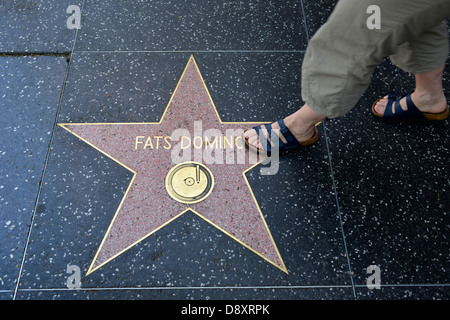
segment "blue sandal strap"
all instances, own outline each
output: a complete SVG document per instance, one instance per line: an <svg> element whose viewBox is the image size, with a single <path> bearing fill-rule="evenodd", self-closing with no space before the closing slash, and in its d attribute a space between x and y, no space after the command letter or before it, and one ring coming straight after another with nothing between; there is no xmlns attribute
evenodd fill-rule
<svg viewBox="0 0 450 320"><path fill-rule="evenodd" d="M299 143L298 142L292 134L285 124L283 119L282 119L277 120L277 121L280 127L280 131L281 133L285 138L287 142L287 145L292 145L293 143L296 147ZM279 142L283 143L282 141Z"/></svg>
<svg viewBox="0 0 450 320"><path fill-rule="evenodd" d="M268 138L267 139L263 133L262 136L264 140L265 138L266 143L266 147L264 148L269 154L271 151L271 145L270 141L272 136L272 129L271 124L264 124L265 129L266 129L268 134ZM261 135L260 137L260 143L261 141Z"/></svg>
<svg viewBox="0 0 450 320"><path fill-rule="evenodd" d="M404 115L406 116L405 119L420 119L427 120L426 116L418 109L412 100L411 95L412 94L409 94L406 96L407 108L409 110L405 111L402 110Z"/></svg>
<svg viewBox="0 0 450 320"><path fill-rule="evenodd" d="M280 141L280 149L283 148L283 150L286 150L298 147L300 144L290 131L285 124L283 119L282 119L277 120L277 121L280 127L280 131L282 135L283 135L287 142L286 144L281 141L281 138Z"/></svg>
<svg viewBox="0 0 450 320"><path fill-rule="evenodd" d="M382 118L388 118L402 120L406 120L410 119L417 120L425 120L427 119L423 113L416 107L411 98L411 94L405 95L407 96L397 96L393 93L389 94L388 103L386 107L385 111ZM406 99L407 107L406 111L401 108L400 101L403 97L407 98ZM394 104L395 113L392 113L392 106L393 102Z"/></svg>
<svg viewBox="0 0 450 320"><path fill-rule="evenodd" d="M284 143L280 138L276 132L276 130L272 129L271 124L263 124L268 133L268 138L266 138L262 132L260 134L261 126L257 126L253 127L257 133L260 138L260 142L263 144L261 139L265 139L267 141L266 145L264 149L268 154L270 154L272 146L269 139L273 141L272 134L278 139L278 146L280 151L287 150L300 146L300 144L292 134L285 124L283 119L278 119L277 121L280 127L280 132L286 139L287 143Z"/></svg>
<svg viewBox="0 0 450 320"><path fill-rule="evenodd" d="M397 98L397 97L394 93L390 93L388 97L388 102L385 109L383 116L383 118L391 118L394 116L395 116L392 112L392 104L394 103Z"/></svg>
<svg viewBox="0 0 450 320"><path fill-rule="evenodd" d="M264 133L260 132L262 129L260 125L253 127L257 133L261 143L262 145L264 141L266 141L266 145L262 148L268 153L272 152L271 151L271 144L269 140L272 136L272 131L276 136L276 134L272 129L271 124L263 124L268 133L268 138L265 137Z"/></svg>

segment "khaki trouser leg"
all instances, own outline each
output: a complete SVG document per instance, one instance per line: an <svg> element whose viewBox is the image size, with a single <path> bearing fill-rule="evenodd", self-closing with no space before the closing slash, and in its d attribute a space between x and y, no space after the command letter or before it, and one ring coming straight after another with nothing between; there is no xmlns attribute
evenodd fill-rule
<svg viewBox="0 0 450 320"><path fill-rule="evenodd" d="M372 72L389 55L396 65L409 72L418 73L432 70L444 62L448 55L448 33L441 22L450 16L450 0L340 0L326 23L320 28L309 42L302 68L302 98L313 110L330 118L343 116L355 105L370 84ZM371 5L378 5L381 10L381 29L368 29L367 24L368 17L367 8Z"/></svg>
<svg viewBox="0 0 450 320"><path fill-rule="evenodd" d="M446 61L449 52L448 47L448 31L446 21L443 21L439 24L426 31L416 39L411 41L406 42L400 45L395 53L389 57L391 62L404 71L415 74L426 72L436 69Z"/></svg>

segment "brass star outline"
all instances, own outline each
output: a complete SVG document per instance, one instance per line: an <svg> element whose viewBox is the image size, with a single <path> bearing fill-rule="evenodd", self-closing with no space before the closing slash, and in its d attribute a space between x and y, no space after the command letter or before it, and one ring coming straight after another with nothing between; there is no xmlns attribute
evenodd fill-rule
<svg viewBox="0 0 450 320"><path fill-rule="evenodd" d="M187 64L167 105L161 118L158 122L144 122L122 123L58 123L58 125L95 149L133 173L133 176L109 226L88 270L86 276L97 270L146 238L173 221L188 211L192 212L221 231L228 236L281 270L286 273L288 272L274 240L271 234L256 198L245 174L260 164L261 160L242 172L243 178L253 199L255 205L259 213L261 219L264 224L267 233L277 254L280 263L278 264L271 260L218 225L190 207L187 208L147 234L135 242L128 246L98 265L94 266L98 256L102 249L106 239L110 232L118 215L137 176L138 172L134 170L73 131L71 128L78 126L101 125L143 125L147 124L154 125L161 125L165 118L166 114L190 64L193 63L197 72L200 77L203 87L214 110L220 124L230 124L247 125L251 122L223 122L212 99L208 89L206 85L193 55L191 55ZM259 124L268 122L259 122Z"/></svg>

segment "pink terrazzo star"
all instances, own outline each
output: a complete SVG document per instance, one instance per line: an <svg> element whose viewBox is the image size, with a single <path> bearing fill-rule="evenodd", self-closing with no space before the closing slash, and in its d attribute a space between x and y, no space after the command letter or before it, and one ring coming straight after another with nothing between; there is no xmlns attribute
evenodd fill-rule
<svg viewBox="0 0 450 320"><path fill-rule="evenodd" d="M249 184L244 173L259 164L243 145L243 141L236 136L233 147L218 148L221 140L217 140L214 152L205 153L205 141L213 141L219 131L225 137L230 130L241 130L260 123L222 122L219 116L193 57L191 57L160 121L156 123L136 123L58 124L62 127L131 171L134 175L87 273L89 274L96 270L189 210L193 212L255 253L285 272L287 271ZM180 161L179 157L190 155L192 159L207 166L214 176L214 188L206 199L194 204L184 204L173 199L168 193L165 187L166 174ZM181 129L189 138L182 142L180 136L178 141L174 138ZM211 156L216 160L212 163ZM199 126L202 131L199 136Z"/></svg>

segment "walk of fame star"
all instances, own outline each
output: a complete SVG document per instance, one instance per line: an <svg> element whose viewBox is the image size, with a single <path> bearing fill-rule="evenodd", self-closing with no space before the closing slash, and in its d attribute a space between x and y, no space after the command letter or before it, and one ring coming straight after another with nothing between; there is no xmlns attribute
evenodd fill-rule
<svg viewBox="0 0 450 320"><path fill-rule="evenodd" d="M226 134L227 130L239 130L259 123L237 122L222 122L195 61L191 56L176 87L160 121L152 123L96 123L58 124L64 129L112 159L133 173L133 177L87 272L87 276L186 212L191 211L278 268L288 273L245 174L261 162L249 163L250 156L240 137L229 140L214 140L218 137L208 136L208 129ZM174 163L174 155L191 149L194 154L205 149L215 147L214 152L222 152L227 159L243 151L247 161L218 161L206 164L198 161ZM184 129L190 136L179 137L177 145L173 135L177 130ZM194 123L200 123L205 132L200 136L195 136ZM180 148L174 153L176 147Z"/></svg>

